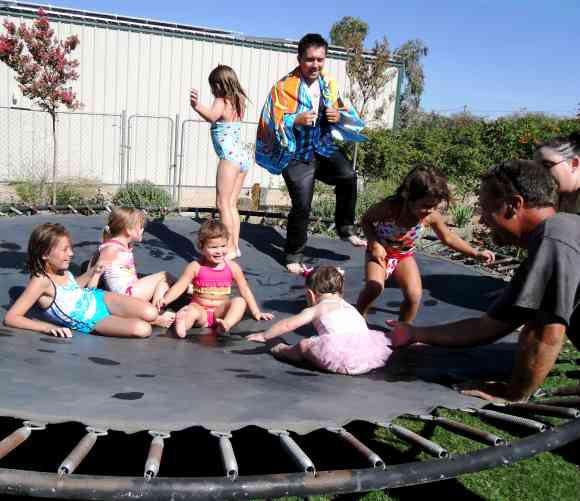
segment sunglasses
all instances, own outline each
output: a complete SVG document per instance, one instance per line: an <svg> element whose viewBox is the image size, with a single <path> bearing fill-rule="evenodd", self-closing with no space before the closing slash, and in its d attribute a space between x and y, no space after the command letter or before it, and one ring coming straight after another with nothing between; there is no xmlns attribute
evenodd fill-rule
<svg viewBox="0 0 580 501"><path fill-rule="evenodd" d="M562 163L567 162L568 161L564 159L564 160L557 161L547 160L541 160L540 162L545 168L549 170L558 165Z"/></svg>

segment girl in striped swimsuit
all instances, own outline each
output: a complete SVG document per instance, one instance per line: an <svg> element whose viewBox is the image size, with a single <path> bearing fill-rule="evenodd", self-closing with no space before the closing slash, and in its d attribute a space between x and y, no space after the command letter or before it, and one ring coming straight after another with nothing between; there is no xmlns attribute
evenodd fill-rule
<svg viewBox="0 0 580 501"><path fill-rule="evenodd" d="M36 331L59 337L71 337L73 330L87 334L93 332L103 335L121 337L148 337L151 333L151 322L155 321L158 311L150 304L142 300L93 288L100 279L102 268L96 265L90 268L82 275L76 278L68 270L74 253L69 232L60 224L45 223L35 228L29 240L27 265L31 278L24 291L8 311L4 320L5 325L17 328ZM41 308L43 320L27 318L26 315L35 303Z"/></svg>
<svg viewBox="0 0 580 501"><path fill-rule="evenodd" d="M402 290L404 300L400 308L399 320L403 322L411 322L417 315L422 294L422 284L419 269L414 257L415 243L420 239L427 228L431 228L440 240L449 247L468 256L490 264L496 259L492 251L486 250L476 250L448 228L437 208L443 202L449 202L450 194L446 178L433 167L425 165L419 165L411 169L404 179L394 195L385 199L369 209L363 217L362 224L363 230L368 240L365 259L366 283L358 298L357 308L365 319L375 299L382 293L386 281L392 274Z"/></svg>
<svg viewBox="0 0 580 501"><path fill-rule="evenodd" d="M142 211L134 208L114 208L110 214L102 236L103 242L99 248L98 265L102 266L104 270L103 275L104 283L107 290L121 294L140 298L155 304L162 298L171 285L175 282L175 278L168 273L163 271L139 278L136 269L132 246L134 242L141 242L146 220ZM176 315L170 311L165 311L158 316L153 324L167 328L172 324Z"/></svg>
<svg viewBox="0 0 580 501"><path fill-rule="evenodd" d="M194 261L187 266L179 279L158 303L158 308L162 308L175 300L184 293L189 285L193 283L193 291L191 303L178 311L174 324L176 333L181 338L185 337L187 330L194 326L201 327L215 327L220 333L226 333L241 320L247 306L256 320L269 320L273 318L273 314L261 312L250 288L240 267L236 262L226 259L228 251L228 230L221 222L208 221L201 226L198 237L198 244L203 258L199 261ZM235 281L241 297L231 298L231 285Z"/></svg>

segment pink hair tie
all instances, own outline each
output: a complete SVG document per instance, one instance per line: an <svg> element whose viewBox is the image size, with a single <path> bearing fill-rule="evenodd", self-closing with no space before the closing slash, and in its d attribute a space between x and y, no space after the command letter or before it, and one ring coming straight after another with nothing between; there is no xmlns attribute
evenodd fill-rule
<svg viewBox="0 0 580 501"><path fill-rule="evenodd" d="M304 266L304 269L302 274L305 279L309 277L314 271L315 269L314 267L310 267Z"/></svg>

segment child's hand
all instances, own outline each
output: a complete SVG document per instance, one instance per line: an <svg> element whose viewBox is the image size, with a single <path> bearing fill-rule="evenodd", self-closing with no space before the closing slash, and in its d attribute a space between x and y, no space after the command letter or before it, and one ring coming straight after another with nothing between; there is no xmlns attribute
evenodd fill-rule
<svg viewBox="0 0 580 501"><path fill-rule="evenodd" d="M255 320L259 321L262 320L272 320L274 317L275 316L271 313L269 313L257 312L254 316Z"/></svg>
<svg viewBox="0 0 580 501"><path fill-rule="evenodd" d="M48 328L47 334L49 334L55 337L71 338L73 335L71 329L64 327L55 326L49 329Z"/></svg>
<svg viewBox="0 0 580 501"><path fill-rule="evenodd" d="M265 343L266 339L264 333L256 333L250 335L245 338L246 340L254 342Z"/></svg>
<svg viewBox="0 0 580 501"><path fill-rule="evenodd" d="M495 255L492 251L485 249L481 251L478 251L476 255L476 259L483 261L488 265L493 264L495 261Z"/></svg>
<svg viewBox="0 0 580 501"><path fill-rule="evenodd" d="M384 246L377 242L373 242L372 244L368 246L368 249L374 259L378 261L379 263L384 265L387 256L387 252Z"/></svg>
<svg viewBox="0 0 580 501"><path fill-rule="evenodd" d="M195 89L191 89L190 96L190 104L194 111L198 103L199 98L199 94L197 90Z"/></svg>

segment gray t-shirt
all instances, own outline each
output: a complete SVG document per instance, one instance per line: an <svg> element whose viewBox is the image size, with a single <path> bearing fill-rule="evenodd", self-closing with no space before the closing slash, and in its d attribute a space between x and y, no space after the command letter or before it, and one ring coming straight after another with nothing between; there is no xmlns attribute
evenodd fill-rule
<svg viewBox="0 0 580 501"><path fill-rule="evenodd" d="M568 336L578 347L580 338L580 216L570 214L558 213L537 226L531 236L528 245L528 257L520 266L505 291L487 312L489 316L498 320L525 322L535 320L545 323L560 323L568 326Z"/></svg>

